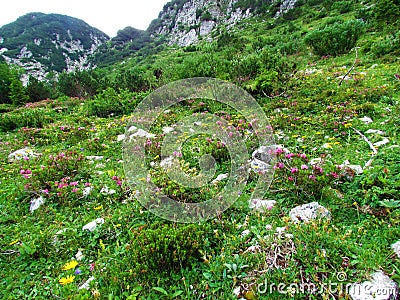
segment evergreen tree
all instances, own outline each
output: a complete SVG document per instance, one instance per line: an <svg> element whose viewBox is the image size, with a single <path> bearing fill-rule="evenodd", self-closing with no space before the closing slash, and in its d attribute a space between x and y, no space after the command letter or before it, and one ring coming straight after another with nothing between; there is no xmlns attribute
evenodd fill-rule
<svg viewBox="0 0 400 300"><path fill-rule="evenodd" d="M0 103L11 103L10 97L9 97L12 74L7 64L3 63L4 64L0 64Z"/></svg>
<svg viewBox="0 0 400 300"><path fill-rule="evenodd" d="M9 95L10 101L11 99L12 104L17 105L22 105L28 102L29 101L29 97L26 91L26 89L22 84L22 82L18 79L14 77L11 81Z"/></svg>
<svg viewBox="0 0 400 300"><path fill-rule="evenodd" d="M398 0L379 0L376 4L374 11L375 19L377 23L381 25L386 24L384 25L395 23L400 17L400 9L399 7L400 5Z"/></svg>
<svg viewBox="0 0 400 300"><path fill-rule="evenodd" d="M27 92L29 96L29 98L31 102L35 102L46 99L51 97L51 93L49 88L45 83L40 81L31 75L29 78L29 82L27 88Z"/></svg>

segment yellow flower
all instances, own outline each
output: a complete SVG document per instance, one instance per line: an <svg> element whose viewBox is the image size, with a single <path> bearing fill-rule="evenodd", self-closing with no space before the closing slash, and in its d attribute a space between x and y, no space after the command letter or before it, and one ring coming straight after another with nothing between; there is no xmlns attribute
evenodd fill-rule
<svg viewBox="0 0 400 300"><path fill-rule="evenodd" d="M99 210L103 209L103 206L101 205L99 206L94 208L94 210Z"/></svg>
<svg viewBox="0 0 400 300"><path fill-rule="evenodd" d="M346 128L353 126L352 125L352 123L347 123L343 126Z"/></svg>
<svg viewBox="0 0 400 300"><path fill-rule="evenodd" d="M10 245L10 246L15 244L20 240L17 239L15 240L8 244Z"/></svg>
<svg viewBox="0 0 400 300"><path fill-rule="evenodd" d="M78 264L79 263L75 260L71 260L73 261L69 262L63 266L62 270L67 270L74 269Z"/></svg>
<svg viewBox="0 0 400 300"><path fill-rule="evenodd" d="M73 282L75 278L75 276L67 276L66 278L64 277L59 280L59 283L62 285L68 284Z"/></svg>

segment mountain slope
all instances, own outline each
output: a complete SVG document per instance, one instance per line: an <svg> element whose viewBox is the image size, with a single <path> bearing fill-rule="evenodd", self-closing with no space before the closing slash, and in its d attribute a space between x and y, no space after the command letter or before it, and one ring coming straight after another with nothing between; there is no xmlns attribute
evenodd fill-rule
<svg viewBox="0 0 400 300"><path fill-rule="evenodd" d="M55 14L30 13L19 18L14 22L6 25L0 28L0 53L7 62L21 66L30 73L41 79L46 76L48 72L53 71L60 72L64 70L84 69L92 67L90 57L100 45L109 39L106 34L79 19L63 15Z"/></svg>

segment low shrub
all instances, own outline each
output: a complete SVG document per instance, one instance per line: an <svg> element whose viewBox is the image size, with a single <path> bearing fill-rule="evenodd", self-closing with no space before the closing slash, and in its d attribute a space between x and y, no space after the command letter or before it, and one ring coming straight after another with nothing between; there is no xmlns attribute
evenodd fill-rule
<svg viewBox="0 0 400 300"><path fill-rule="evenodd" d="M346 53L356 46L357 40L361 37L365 30L365 25L363 21L359 20L351 20L344 23L336 23L332 25L329 25L322 29L317 29L307 34L304 39L306 44L312 48L314 54L322 56L328 55L332 55L334 56Z"/></svg>

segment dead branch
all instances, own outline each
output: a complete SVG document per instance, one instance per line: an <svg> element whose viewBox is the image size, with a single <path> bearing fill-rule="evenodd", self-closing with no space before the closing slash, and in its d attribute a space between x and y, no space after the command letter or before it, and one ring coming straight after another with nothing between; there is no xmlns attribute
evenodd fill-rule
<svg viewBox="0 0 400 300"><path fill-rule="evenodd" d="M347 71L345 75L344 75L339 83L339 85L340 87L342 83L345 79L350 73L354 68L357 62L358 58L358 50L357 52L358 47L353 48L355 49L356 55L353 65L351 67L348 72Z"/></svg>

